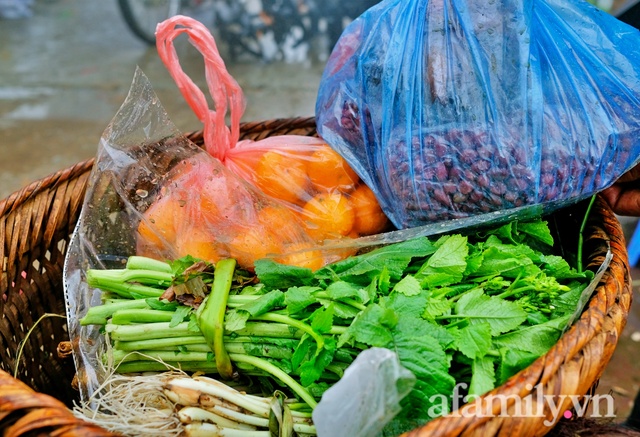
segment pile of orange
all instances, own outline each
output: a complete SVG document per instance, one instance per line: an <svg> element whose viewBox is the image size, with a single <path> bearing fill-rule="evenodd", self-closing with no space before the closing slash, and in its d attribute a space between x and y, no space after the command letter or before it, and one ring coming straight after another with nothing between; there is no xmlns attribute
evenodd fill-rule
<svg viewBox="0 0 640 437"><path fill-rule="evenodd" d="M326 144L309 154L272 151L265 153L258 162L254 171L255 184L265 193L288 204L300 217L309 235L316 241L346 237L355 237L379 233L388 228L389 222L371 189L363 183L355 172L341 156Z"/></svg>
<svg viewBox="0 0 640 437"><path fill-rule="evenodd" d="M173 258L189 255L214 262L225 257L234 257L240 266L251 269L255 260L269 256L279 262L316 269L332 261L351 255L353 251L343 250L336 254L318 250L319 244L328 239L354 238L384 232L389 226L389 222L372 191L360 179L339 154L326 145L307 152L294 152L270 151L262 154L252 167L253 183L264 193L279 202L255 202L245 187L219 175L210 176L215 170L207 167L185 168L190 176L178 178L171 186L180 188L159 198L146 212L138 227L138 253L149 256Z"/></svg>

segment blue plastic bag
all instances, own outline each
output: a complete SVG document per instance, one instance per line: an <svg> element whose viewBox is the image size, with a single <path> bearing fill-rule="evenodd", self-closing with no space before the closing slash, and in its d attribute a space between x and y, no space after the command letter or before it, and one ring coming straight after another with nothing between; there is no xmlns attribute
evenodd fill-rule
<svg viewBox="0 0 640 437"><path fill-rule="evenodd" d="M591 195L607 187L640 160L640 32L583 1L549 0L507 0L490 2L466 0L386 0L365 12L346 29L330 56L320 84L316 108L318 133L347 160L376 194L386 214L399 229L476 216L481 223L491 212L530 210L532 206L548 212Z"/></svg>

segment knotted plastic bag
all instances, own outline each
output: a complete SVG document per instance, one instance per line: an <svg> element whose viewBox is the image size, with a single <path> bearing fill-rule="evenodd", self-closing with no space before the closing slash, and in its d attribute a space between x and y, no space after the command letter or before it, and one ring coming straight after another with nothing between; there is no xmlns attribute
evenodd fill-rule
<svg viewBox="0 0 640 437"><path fill-rule="evenodd" d="M327 240L349 239L381 232L387 228L389 223L372 192L338 154L319 138L299 135L279 135L257 140L240 140L240 121L246 104L241 88L226 69L213 37L206 27L196 20L183 16L175 16L159 24L156 32L158 53L188 103L203 125L204 146L209 157L200 155L176 166L164 180L155 198L143 215L138 225L138 254L167 259L190 255L213 262L226 257L234 257L243 268L252 269L254 260L270 256L280 262L308 267L314 269L353 253L349 250L319 252L311 249ZM182 34L188 35L189 41L204 57L206 81L213 105L211 110L205 95L180 67L173 40ZM252 185L256 190L247 190L242 182ZM227 172L216 169L220 164Z"/></svg>
<svg viewBox="0 0 640 437"><path fill-rule="evenodd" d="M535 206L539 212L548 212L591 195L607 187L638 162L640 146L640 32L581 0L508 0L497 2L457 0L386 0L364 13L346 29L330 56L320 84L316 109L318 133L346 159L376 195L387 215L398 229L460 219L466 224L483 223L505 212L515 213Z"/></svg>

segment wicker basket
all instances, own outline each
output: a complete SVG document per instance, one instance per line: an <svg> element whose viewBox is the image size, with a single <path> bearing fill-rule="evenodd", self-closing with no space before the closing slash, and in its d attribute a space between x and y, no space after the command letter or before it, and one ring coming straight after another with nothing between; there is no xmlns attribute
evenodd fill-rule
<svg viewBox="0 0 640 437"><path fill-rule="evenodd" d="M71 383L76 369L68 354L58 354L57 346L68 337L63 319L43 315L65 313L62 285L63 262L69 239L79 215L93 160L87 160L29 185L0 202L0 258L3 262L0 335L0 429L7 435L22 435L27 432L51 435L110 435L106 431L75 419L68 409L78 396ZM585 395L594 387L613 353L627 318L632 296L627 254L621 225L603 200L598 199L593 208L586 231L587 236L584 247L585 265L595 270L601 263L610 245L613 255L613 260L581 317L550 351L504 384L481 398L497 413L500 406L495 395L526 396L539 383L545 395L555 395L559 401L562 395ZM507 417L496 415L496 417L442 417L409 434L413 436L452 435L544 435L551 430L542 423L552 417ZM297 118L242 124L243 138L259 139L271 136L288 134L315 135L315 122L313 118ZM26 339L19 363L16 356L20 345L33 325L42 318ZM202 144L202 134L196 133L190 136L194 142ZM570 407L570 399L564 397L563 410ZM17 379L11 376L17 366Z"/></svg>

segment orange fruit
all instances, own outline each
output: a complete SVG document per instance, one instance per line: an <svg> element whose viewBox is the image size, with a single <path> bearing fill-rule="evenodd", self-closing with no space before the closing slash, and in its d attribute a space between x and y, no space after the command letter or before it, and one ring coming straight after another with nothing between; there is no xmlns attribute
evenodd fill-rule
<svg viewBox="0 0 640 437"><path fill-rule="evenodd" d="M238 265L246 269L253 269L255 260L267 257L269 255L277 254L281 253L281 246L274 233L266 231L261 225L241 230L228 244L229 255L237 261Z"/></svg>
<svg viewBox="0 0 640 437"><path fill-rule="evenodd" d="M308 180L305 164L301 157L287 152L287 154L274 151L269 151L262 155L256 166L255 175L255 181L257 186L266 194L289 203L299 203L304 198L308 184Z"/></svg>
<svg viewBox="0 0 640 437"><path fill-rule="evenodd" d="M353 229L360 235L370 235L382 232L389 226L389 220L382 210L372 190L366 184L360 184L350 196L350 202L353 208L355 219Z"/></svg>
<svg viewBox="0 0 640 437"><path fill-rule="evenodd" d="M301 238L302 226L297 215L286 207L277 205L267 205L258 211L258 221L267 231L277 235L281 242L292 241L296 241Z"/></svg>
<svg viewBox="0 0 640 437"><path fill-rule="evenodd" d="M357 174L339 154L328 146L323 146L312 153L307 162L306 168L307 174L317 191L329 191L338 190L346 192L352 190L360 179Z"/></svg>
<svg viewBox="0 0 640 437"><path fill-rule="evenodd" d="M215 236L201 229L191 227L184 229L177 237L176 248L179 258L188 255L214 263L223 258L227 255L226 249L223 244L215 241Z"/></svg>
<svg viewBox="0 0 640 437"><path fill-rule="evenodd" d="M188 192L192 204L198 205L201 213L197 219L205 219L210 222L215 223L226 221L233 223L241 223L255 220L254 203L250 186L244 183L231 173L225 171L203 177L201 181ZM199 203L193 202L199 198Z"/></svg>
<svg viewBox="0 0 640 437"><path fill-rule="evenodd" d="M196 192L193 192L194 200L198 200L200 212L202 213L202 216L212 221L218 220L224 210L230 206L229 196L223 196L221 193L225 191L218 191L213 189L212 184L206 184ZM222 197L223 202L219 202Z"/></svg>
<svg viewBox="0 0 640 437"><path fill-rule="evenodd" d="M315 196L305 204L301 213L306 230L311 237L316 240L322 240L328 238L336 238L347 235L351 232L355 219L355 215L352 207L348 199L343 195L338 192L332 193L322 193Z"/></svg>
<svg viewBox="0 0 640 437"><path fill-rule="evenodd" d="M310 248L309 243L301 242L293 243L285 246L283 255L274 258L274 261L284 264L308 268L314 271L324 266L325 262L324 258L321 252Z"/></svg>
<svg viewBox="0 0 640 437"><path fill-rule="evenodd" d="M186 215L185 206L183 203L171 197L164 197L158 199L148 208L138 226L139 242L149 245L161 247L167 244L172 245L176 242L177 228L177 224L183 222Z"/></svg>

